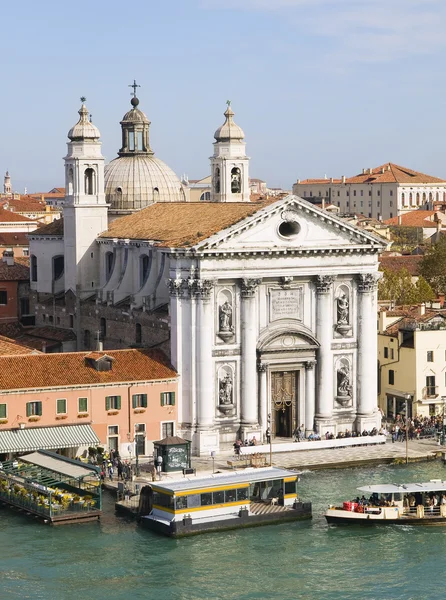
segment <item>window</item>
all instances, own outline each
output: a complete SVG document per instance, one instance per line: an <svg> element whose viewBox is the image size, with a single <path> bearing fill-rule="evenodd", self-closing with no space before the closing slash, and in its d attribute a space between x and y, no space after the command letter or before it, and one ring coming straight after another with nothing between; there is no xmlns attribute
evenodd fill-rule
<svg viewBox="0 0 446 600"><path fill-rule="evenodd" d="M388 358L389 354L388 349L389 351L388 347L384 347L384 358Z"/></svg>
<svg viewBox="0 0 446 600"><path fill-rule="evenodd" d="M305 198L307 193L305 190L303 195Z"/></svg>
<svg viewBox="0 0 446 600"><path fill-rule="evenodd" d="M289 482L285 482L285 494L296 494L296 481L291 481Z"/></svg>
<svg viewBox="0 0 446 600"><path fill-rule="evenodd" d="M427 351L427 362L434 362L434 355L433 351Z"/></svg>
<svg viewBox="0 0 446 600"><path fill-rule="evenodd" d="M61 278L64 272L64 256L55 256L52 261L53 265L53 280L55 281Z"/></svg>
<svg viewBox="0 0 446 600"><path fill-rule="evenodd" d="M377 196L380 196L380 190L377 191Z"/></svg>
<svg viewBox="0 0 446 600"><path fill-rule="evenodd" d="M211 200L211 195L209 191L205 192L203 192L200 197L200 201L205 201L207 202ZM303 193L306 194L306 192Z"/></svg>
<svg viewBox="0 0 446 600"><path fill-rule="evenodd" d="M135 343L137 344L141 344L142 342L142 328L141 324L137 323L135 326Z"/></svg>
<svg viewBox="0 0 446 600"><path fill-rule="evenodd" d="M338 198L340 196L340 192L338 189L337 194Z"/></svg>
<svg viewBox="0 0 446 600"><path fill-rule="evenodd" d="M389 370L388 373L388 384L390 385L394 385L394 370Z"/></svg>
<svg viewBox="0 0 446 600"><path fill-rule="evenodd" d="M23 255L24 257L28 257L29 255L29 249L27 248L23 248Z"/></svg>
<svg viewBox="0 0 446 600"><path fill-rule="evenodd" d="M132 404L133 408L146 408L147 406L147 394L137 394L132 396Z"/></svg>
<svg viewBox="0 0 446 600"><path fill-rule="evenodd" d="M363 190L361 190L360 192L361 198L363 195Z"/></svg>
<svg viewBox="0 0 446 600"><path fill-rule="evenodd" d="M56 318L56 324L59 325L60 325L60 318L58 315Z"/></svg>
<svg viewBox="0 0 446 600"><path fill-rule="evenodd" d="M119 446L119 426L115 425L113 426L109 426L108 429L108 449L117 451Z"/></svg>
<svg viewBox="0 0 446 600"><path fill-rule="evenodd" d="M370 197L372 195L372 191L370 189L368 193Z"/></svg>
<svg viewBox="0 0 446 600"><path fill-rule="evenodd" d="M84 413L88 412L88 398L86 397L80 397L82 398L78 398L78 412L80 413Z"/></svg>
<svg viewBox="0 0 446 600"><path fill-rule="evenodd" d="M356 196L356 190L353 191L353 196Z"/></svg>
<svg viewBox="0 0 446 600"><path fill-rule="evenodd" d="M389 206L393 206L393 201L391 201L393 200L389 201Z"/></svg>
<svg viewBox="0 0 446 600"><path fill-rule="evenodd" d="M137 134L137 149L139 150L143 150L143 133L142 131L138 131Z"/></svg>
<svg viewBox="0 0 446 600"><path fill-rule="evenodd" d="M87 195L93 195L95 192L95 173L93 169L91 168L87 168L84 175L85 193Z"/></svg>
<svg viewBox="0 0 446 600"><path fill-rule="evenodd" d="M393 196L393 190L390 190L390 196Z"/></svg>
<svg viewBox="0 0 446 600"><path fill-rule="evenodd" d="M106 399L106 410L120 410L121 408L121 396L107 396Z"/></svg>
<svg viewBox="0 0 446 600"><path fill-rule="evenodd" d="M363 207L363 201L360 201L360 206Z"/></svg>
<svg viewBox="0 0 446 600"><path fill-rule="evenodd" d="M0 305L7 305L8 301L8 298L7 291L4 290L0 290Z"/></svg>
<svg viewBox="0 0 446 600"><path fill-rule="evenodd" d="M394 213L390 212L390 218L393 218L393 214Z"/></svg>
<svg viewBox="0 0 446 600"><path fill-rule="evenodd" d="M130 151L134 151L135 147L135 136L134 131L129 131L128 136L129 149Z"/></svg>
<svg viewBox="0 0 446 600"><path fill-rule="evenodd" d="M162 423L162 440L166 437L173 436L174 434L174 423L172 422L168 422L166 423Z"/></svg>
<svg viewBox="0 0 446 600"><path fill-rule="evenodd" d="M27 417L32 416L41 416L42 414L42 402L40 401L36 401L32 402L28 402L26 405L26 415Z"/></svg>
<svg viewBox="0 0 446 600"><path fill-rule="evenodd" d="M143 286L148 276L150 263L148 255L142 255L140 258L140 286Z"/></svg>
<svg viewBox="0 0 446 600"><path fill-rule="evenodd" d="M37 258L35 255L31 255L31 259L30 263L31 269L31 280L32 282L36 282L37 280Z"/></svg>
<svg viewBox="0 0 446 600"><path fill-rule="evenodd" d="M74 327L74 316L75 315L71 314L69 316L69 327L73 329Z"/></svg>
<svg viewBox="0 0 446 600"><path fill-rule="evenodd" d="M1 403L3 404L0 404L0 419L6 419L7 417L7 406L5 403Z"/></svg>
<svg viewBox="0 0 446 600"><path fill-rule="evenodd" d="M390 350L390 357L393 361L394 357L394 350L392 347Z"/></svg>
<svg viewBox="0 0 446 600"><path fill-rule="evenodd" d="M347 189L346 194L348 198L350 195L350 193Z"/></svg>
<svg viewBox="0 0 446 600"><path fill-rule="evenodd" d="M435 376L426 376L426 397L434 397L436 394Z"/></svg>
<svg viewBox="0 0 446 600"><path fill-rule="evenodd" d="M53 323L54 319L52 315L48 315L49 322L52 323Z"/></svg>
<svg viewBox="0 0 446 600"><path fill-rule="evenodd" d="M161 406L174 406L175 404L175 392L162 392L160 395L160 400Z"/></svg>
<svg viewBox="0 0 446 600"><path fill-rule="evenodd" d="M67 412L67 400L65 399L57 399L56 404L56 413L59 414L66 414Z"/></svg>

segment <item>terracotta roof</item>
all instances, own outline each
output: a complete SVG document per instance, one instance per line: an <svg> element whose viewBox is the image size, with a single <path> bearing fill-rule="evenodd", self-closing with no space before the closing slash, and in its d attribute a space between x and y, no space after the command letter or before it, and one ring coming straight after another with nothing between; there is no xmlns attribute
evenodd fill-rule
<svg viewBox="0 0 446 600"><path fill-rule="evenodd" d="M3 211L0 207L0 222L4 223L15 222L22 222L27 224L31 223L35 223L37 221L27 218L29 217L24 216L3 208Z"/></svg>
<svg viewBox="0 0 446 600"><path fill-rule="evenodd" d="M55 327L48 326L46 327L35 327L26 329L26 334L30 336L35 337L62 342L65 341L71 341L76 339L74 332L68 329L64 329Z"/></svg>
<svg viewBox="0 0 446 600"><path fill-rule="evenodd" d="M446 184L446 180L425 174L403 167L397 165L393 163L386 163L378 167L373 168L371 174L367 168L366 173L361 173L352 177L346 178L345 183L349 184L356 183L365 183L369 184L380 183L403 183L407 184L428 183L441 183ZM313 184L338 184L342 183L342 179L336 179L332 182L328 179L307 179L300 182L300 184L310 185Z"/></svg>
<svg viewBox="0 0 446 600"><path fill-rule="evenodd" d="M63 236L64 231L63 222L63 217L59 218L61 219L56 219L51 223L42 226L37 230L35 230L29 234L33 236L37 235L50 236Z"/></svg>
<svg viewBox="0 0 446 600"><path fill-rule="evenodd" d="M10 266L5 262L0 258L0 281L14 281L29 280L29 258L25 257L15 257L14 264Z"/></svg>
<svg viewBox="0 0 446 600"><path fill-rule="evenodd" d="M277 201L276 197L262 202L234 203L209 203L205 202L195 203L156 203L134 214L117 219L111 223L108 230L98 237L102 238L139 239L156 241L160 245L168 247L177 247L192 246L220 231L254 214L269 204Z"/></svg>
<svg viewBox="0 0 446 600"><path fill-rule="evenodd" d="M398 225L410 227L431 228L436 228L436 223L433 219L437 211L425 210L414 210L409 212L402 215L400 221L398 216L387 220L383 221L384 224L389 225Z"/></svg>
<svg viewBox="0 0 446 600"><path fill-rule="evenodd" d="M88 364L85 359L89 352L82 352L51 354L41 354L21 356L0 356L0 390L14 389L45 388L79 385L87 385L176 378L177 374L166 357L160 350L153 349L147 350L127 349L121 350L107 351L107 355L114 359L112 369L108 371L98 371Z"/></svg>
<svg viewBox="0 0 446 600"><path fill-rule="evenodd" d="M46 202L29 195L25 196L21 196L20 199L8 200L8 210L18 213L25 212L46 212Z"/></svg>
<svg viewBox="0 0 446 600"><path fill-rule="evenodd" d="M404 268L409 272L411 276L416 276L420 273L418 273L419 266L423 258L423 255L404 255L400 256L380 256L380 264L382 268L392 272L398 272Z"/></svg>
<svg viewBox="0 0 446 600"><path fill-rule="evenodd" d="M24 246L28 247L29 243L27 235L25 232L0 232L0 246L6 246L10 247L17 246Z"/></svg>
<svg viewBox="0 0 446 600"><path fill-rule="evenodd" d="M0 355L20 355L36 353L37 352L35 349L18 343L14 340L10 338L0 335Z"/></svg>
<svg viewBox="0 0 446 600"><path fill-rule="evenodd" d="M412 324L423 323L428 322L435 317L440 316L446 320L446 310L438 310L426 309L424 315L418 314L418 306L413 306L405 312L403 317L396 322L388 326L385 331L386 335L396 336L401 328L403 328ZM387 316L393 316L393 313L389 312Z"/></svg>

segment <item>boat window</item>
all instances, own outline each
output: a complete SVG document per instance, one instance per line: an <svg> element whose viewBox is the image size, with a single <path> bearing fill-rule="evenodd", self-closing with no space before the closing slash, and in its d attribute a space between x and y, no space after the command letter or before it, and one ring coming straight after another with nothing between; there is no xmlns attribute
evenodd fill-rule
<svg viewBox="0 0 446 600"><path fill-rule="evenodd" d="M285 494L295 494L296 492L296 481L288 481L290 482L285 482Z"/></svg>
<svg viewBox="0 0 446 600"><path fill-rule="evenodd" d="M224 491L218 491L213 493L213 504L223 504L224 502Z"/></svg>
<svg viewBox="0 0 446 600"><path fill-rule="evenodd" d="M242 489L237 489L237 500L239 501L243 501L248 500L248 498L249 488L240 488Z"/></svg>
<svg viewBox="0 0 446 600"><path fill-rule="evenodd" d="M201 496L201 505L203 506L207 506L212 505L212 493L210 492L208 493L202 493Z"/></svg>
<svg viewBox="0 0 446 600"><path fill-rule="evenodd" d="M402 500L402 494L399 493L395 493L394 496L394 501L398 501Z"/></svg>
<svg viewBox="0 0 446 600"><path fill-rule="evenodd" d="M230 490L226 490L225 493L225 502L229 503L230 502L235 502L236 500L236 489L232 489Z"/></svg>
<svg viewBox="0 0 446 600"><path fill-rule="evenodd" d="M173 497L159 492L154 492L153 497L153 504L155 504L162 507L173 508Z"/></svg>
<svg viewBox="0 0 446 600"><path fill-rule="evenodd" d="M184 509L188 508L187 507L187 496L178 496L180 497L176 497L176 504L175 506L177 510Z"/></svg>
<svg viewBox="0 0 446 600"><path fill-rule="evenodd" d="M187 496L187 507L188 509L193 508L197 508L201 506L201 495L199 494L195 494Z"/></svg>

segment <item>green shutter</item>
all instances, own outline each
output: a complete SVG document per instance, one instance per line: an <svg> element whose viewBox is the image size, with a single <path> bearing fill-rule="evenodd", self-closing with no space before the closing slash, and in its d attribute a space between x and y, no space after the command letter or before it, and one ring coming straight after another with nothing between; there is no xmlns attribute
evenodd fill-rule
<svg viewBox="0 0 446 600"><path fill-rule="evenodd" d="M170 397L171 395L171 405L174 406L175 404L175 392L171 392Z"/></svg>
<svg viewBox="0 0 446 600"><path fill-rule="evenodd" d="M36 413L39 417L40 416L42 415L42 402L40 401L35 404L37 404L37 408Z"/></svg>
<svg viewBox="0 0 446 600"><path fill-rule="evenodd" d="M132 405L133 409L137 408L137 395L133 395L132 398Z"/></svg>
<svg viewBox="0 0 446 600"><path fill-rule="evenodd" d="M110 410L110 406L111 402L110 403L110 398L108 395L105 400L106 400L106 409L107 411Z"/></svg>
<svg viewBox="0 0 446 600"><path fill-rule="evenodd" d="M88 399L84 397L85 398L79 398L78 401L78 412L80 413L84 413L88 411Z"/></svg>
<svg viewBox="0 0 446 600"><path fill-rule="evenodd" d="M165 404L165 397L163 391L160 395L160 402L161 406L164 406Z"/></svg>
<svg viewBox="0 0 446 600"><path fill-rule="evenodd" d="M32 415L32 412L31 403L27 403L26 406L26 416L28 417Z"/></svg>
<svg viewBox="0 0 446 600"><path fill-rule="evenodd" d="M121 409L121 396L117 396L116 399L116 409L119 410Z"/></svg>
<svg viewBox="0 0 446 600"><path fill-rule="evenodd" d="M6 407L8 405L4 404L0 404L0 419L6 419L7 414Z"/></svg>
<svg viewBox="0 0 446 600"><path fill-rule="evenodd" d="M147 394L143 394L142 397L142 404L141 402L142 407L146 408L147 406Z"/></svg>
<svg viewBox="0 0 446 600"><path fill-rule="evenodd" d="M66 399L57 399L57 414L65 414L66 412Z"/></svg>

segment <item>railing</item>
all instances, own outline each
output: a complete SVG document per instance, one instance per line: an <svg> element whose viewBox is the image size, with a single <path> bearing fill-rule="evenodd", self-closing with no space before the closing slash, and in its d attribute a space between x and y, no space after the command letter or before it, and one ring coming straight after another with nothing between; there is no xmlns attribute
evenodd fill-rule
<svg viewBox="0 0 446 600"><path fill-rule="evenodd" d="M422 395L423 399L434 398L438 396L439 394L438 390L440 386L436 386L434 385L432 386L425 386L422 390Z"/></svg>

